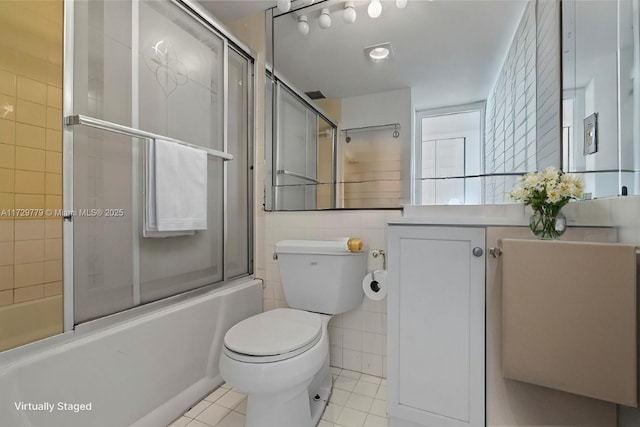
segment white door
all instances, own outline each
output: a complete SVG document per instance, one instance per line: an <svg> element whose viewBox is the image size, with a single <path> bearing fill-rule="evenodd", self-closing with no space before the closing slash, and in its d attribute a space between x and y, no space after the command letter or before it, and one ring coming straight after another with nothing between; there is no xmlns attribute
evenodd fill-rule
<svg viewBox="0 0 640 427"><path fill-rule="evenodd" d="M390 275L388 335L389 349L389 407L392 427L414 426L445 427L485 426L485 228L416 226L397 225L389 227L389 263Z"/></svg>

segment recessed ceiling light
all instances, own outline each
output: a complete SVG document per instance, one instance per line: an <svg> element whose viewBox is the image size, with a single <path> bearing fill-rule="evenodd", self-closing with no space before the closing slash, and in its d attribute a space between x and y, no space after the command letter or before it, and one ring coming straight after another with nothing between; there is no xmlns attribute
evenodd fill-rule
<svg viewBox="0 0 640 427"><path fill-rule="evenodd" d="M364 53L367 58L373 62L377 62L385 60L392 56L393 56L393 50L390 42L370 46L364 49Z"/></svg>
<svg viewBox="0 0 640 427"><path fill-rule="evenodd" d="M390 52L387 48L383 47L377 47L379 48L372 49L369 53L369 55L372 59L379 60L387 58L389 56Z"/></svg>

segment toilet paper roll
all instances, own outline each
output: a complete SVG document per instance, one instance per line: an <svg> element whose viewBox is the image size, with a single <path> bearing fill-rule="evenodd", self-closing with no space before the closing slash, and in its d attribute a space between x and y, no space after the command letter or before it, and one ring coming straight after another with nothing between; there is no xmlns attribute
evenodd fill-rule
<svg viewBox="0 0 640 427"><path fill-rule="evenodd" d="M374 272L366 275L363 280L362 284L365 295L372 300L377 301L381 300L386 297L387 293L387 270L375 270Z"/></svg>

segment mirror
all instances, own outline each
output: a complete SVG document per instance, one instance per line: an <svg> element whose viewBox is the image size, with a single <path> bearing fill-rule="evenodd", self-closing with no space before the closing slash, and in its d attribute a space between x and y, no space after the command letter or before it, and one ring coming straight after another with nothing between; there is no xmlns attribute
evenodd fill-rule
<svg viewBox="0 0 640 427"><path fill-rule="evenodd" d="M266 146L271 179L267 178L266 210L292 209L275 199L284 192L304 191L292 189L324 186L335 187L333 203L323 205L332 208L388 208L410 203L441 204L503 203L517 175L560 162L559 77L559 49L559 8L556 2L480 0L442 1L410 1L402 9L393 1L381 1L382 13L375 19L368 14L371 1L318 1L298 0L292 2L292 10L284 14L273 8L268 31L268 57L272 61L274 81L268 83L267 104L272 106L267 118L273 120ZM301 143L281 137L303 121L282 121L284 101L281 86L336 125L333 155L329 160L334 167L334 182L308 175L319 182L315 184L295 176L284 183L277 172L286 168L274 153L288 152L290 144ZM538 94L536 58L545 60L545 85L543 94ZM536 119L544 119L543 136L538 139L539 125ZM299 203L293 209L307 209L314 203ZM547 35L541 43L536 43L539 30ZM376 56L387 52L386 60ZM474 111L481 115L463 116ZM311 209L321 209L321 203Z"/></svg>
<svg viewBox="0 0 640 427"><path fill-rule="evenodd" d="M639 67L640 37L640 12L637 0L618 0L584 1L566 0L562 2L563 84L563 170L584 175L586 198L599 198L620 195L640 195L640 73Z"/></svg>

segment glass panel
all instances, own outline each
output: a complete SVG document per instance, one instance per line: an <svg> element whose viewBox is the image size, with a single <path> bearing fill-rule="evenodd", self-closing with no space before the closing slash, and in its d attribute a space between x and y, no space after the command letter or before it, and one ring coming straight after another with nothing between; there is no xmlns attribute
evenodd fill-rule
<svg viewBox="0 0 640 427"><path fill-rule="evenodd" d="M275 177L273 169L274 150L273 137L273 95L275 82L269 74L266 74L265 81L265 118L264 146L265 156L265 197L264 206L265 210L270 211L274 209L273 199L275 190L273 186Z"/></svg>
<svg viewBox="0 0 640 427"><path fill-rule="evenodd" d="M317 204L316 185L309 179L316 180L317 134L317 116L312 112L296 97L280 86L278 104L278 119L279 123L278 132L276 170L276 210L300 210L315 209ZM297 174L303 177L291 175Z"/></svg>
<svg viewBox="0 0 640 427"><path fill-rule="evenodd" d="M329 209L334 208L335 200L334 169L334 146L335 130L331 124L318 115L317 157L317 176L320 183L317 187L317 209Z"/></svg>
<svg viewBox="0 0 640 427"><path fill-rule="evenodd" d="M223 41L202 25L169 2L146 1L140 3L139 43L138 47L139 127L152 132L216 149L222 150L223 121L222 94L223 56Z"/></svg>
<svg viewBox="0 0 640 427"><path fill-rule="evenodd" d="M225 270L228 278L249 273L249 258L248 235L250 216L248 186L248 90L248 63L247 59L231 49L228 56L229 60L229 67L228 126L228 151L234 155L234 160L227 163L228 194L227 199L227 210L229 214L227 220L227 245L225 253Z"/></svg>
<svg viewBox="0 0 640 427"><path fill-rule="evenodd" d="M75 214L73 219L74 231L74 300L75 322L78 323L128 308L133 307L133 237L132 230L134 218L132 212L132 138L100 130L77 126L74 130L74 196ZM105 216L106 210L113 210L114 216Z"/></svg>
<svg viewBox="0 0 640 427"><path fill-rule="evenodd" d="M620 35L617 24L619 12L625 14L629 12L627 2L599 1L562 1L563 59L563 125L565 129L563 157L567 159L567 172L577 173L583 177L585 184L585 198L599 198L619 194L619 157L625 161L633 159L632 152L619 152L618 137L630 141L630 126L633 121L628 114L633 108L632 71L626 53L624 34L631 31L633 26L630 21L628 28L620 28ZM618 38L620 38L621 50L618 56ZM596 138L584 138L591 132ZM593 122L597 131L590 131ZM622 96L618 97L618 88ZM619 130L618 124L624 125Z"/></svg>
<svg viewBox="0 0 640 427"><path fill-rule="evenodd" d="M75 24L74 108L76 114L82 114L164 135L214 149L223 150L223 40L174 4L166 1L119 2L96 1L75 3ZM74 275L76 323L132 307L138 300L143 303L223 280L223 161L212 156L208 157L208 229L189 236L162 238L143 238L145 144L113 133L77 126L74 130L74 203L76 209L122 209L124 216L114 218L77 216L74 220ZM247 181L248 131L247 86L240 85L247 75L248 61L239 66L236 57L229 76L234 85L230 129L231 151L236 157L229 169L233 208L241 215L234 231L237 241L230 258L239 263L228 268L234 275L248 272L248 214Z"/></svg>
<svg viewBox="0 0 640 427"><path fill-rule="evenodd" d="M74 101L74 109L77 114L82 114L129 126L131 125L132 102L132 6L129 2L111 1L74 2Z"/></svg>
<svg viewBox="0 0 640 427"><path fill-rule="evenodd" d="M207 168L208 175L207 218L208 229L196 232L191 236L163 238L140 238L140 294L142 304L222 280L222 252L223 241L222 237L223 223L223 169L222 160L209 156Z"/></svg>
<svg viewBox="0 0 640 427"><path fill-rule="evenodd" d="M627 195L640 195L640 2L631 0L619 0L618 26L619 30L619 66L620 116L619 120L620 126L620 163L619 167L621 171L620 194Z"/></svg>
<svg viewBox="0 0 640 427"><path fill-rule="evenodd" d="M365 129L349 132L344 138L342 162L344 195L343 208L389 208L401 206L402 188L401 176L402 152L402 147L393 135L393 129L385 128L381 129Z"/></svg>
<svg viewBox="0 0 640 427"><path fill-rule="evenodd" d="M76 6L75 35L74 112L141 129L215 149L222 150L222 77L223 62L222 57L223 41L198 22L171 3L164 1L123 2L113 1L79 2ZM131 24L134 10L139 14L139 22Z"/></svg>
<svg viewBox="0 0 640 427"><path fill-rule="evenodd" d="M140 128L218 150L223 150L223 92L222 88L223 64L223 41L199 23L169 2L147 1L140 3L140 14L138 68L139 106L137 110ZM209 156L207 189L208 229L189 236L165 238L140 238L140 297L142 303L151 301L222 280L223 210L223 160Z"/></svg>

